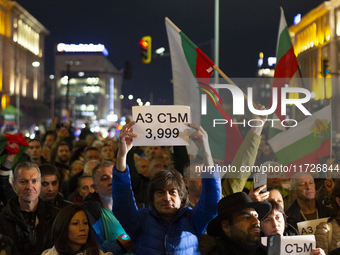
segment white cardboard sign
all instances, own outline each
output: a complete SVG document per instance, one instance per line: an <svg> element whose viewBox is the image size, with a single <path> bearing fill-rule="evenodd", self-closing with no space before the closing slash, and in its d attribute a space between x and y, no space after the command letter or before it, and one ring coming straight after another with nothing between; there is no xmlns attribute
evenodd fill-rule
<svg viewBox="0 0 340 255"><path fill-rule="evenodd" d="M189 145L190 128L183 123L191 123L190 107L186 106L172 105L166 106L160 105L158 106L136 106L132 107L132 111L133 119L136 123L133 128L133 133L137 134L137 137L133 139L134 146L166 146Z"/></svg>
<svg viewBox="0 0 340 255"><path fill-rule="evenodd" d="M309 255L311 254L311 250L316 248L316 244L315 237L314 235L303 235L301 236L281 236L281 247L280 251L281 251L280 255ZM262 236L261 241L263 245L267 246L267 237L263 237Z"/></svg>
<svg viewBox="0 0 340 255"><path fill-rule="evenodd" d="M305 221L297 223L298 229L300 235L311 235L315 234L316 228L317 225L322 222L327 222L328 218L323 218L314 220L306 221Z"/></svg>

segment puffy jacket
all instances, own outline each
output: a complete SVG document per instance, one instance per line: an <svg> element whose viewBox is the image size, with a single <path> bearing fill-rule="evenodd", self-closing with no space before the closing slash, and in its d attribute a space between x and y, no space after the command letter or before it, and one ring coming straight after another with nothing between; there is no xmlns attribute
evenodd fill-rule
<svg viewBox="0 0 340 255"><path fill-rule="evenodd" d="M59 208L54 207L52 203L47 202L43 201L39 198L38 206L37 211L37 215L39 222L35 229L35 233L31 233L31 228L25 221L21 213L18 200L18 197L13 197L15 198L10 199L7 205L5 206L0 214L0 232L6 235L11 238L15 242L17 247L20 254L41 254L44 250L53 246L53 242L50 238L50 234L53 222L59 211Z"/></svg>
<svg viewBox="0 0 340 255"><path fill-rule="evenodd" d="M128 166L124 172L117 171L114 165L113 172L113 188L112 192L113 196L113 212L135 244L135 248L136 254L146 254L150 255L157 254L200 254L198 240L206 230L207 225L217 214L217 204L221 197L221 183L219 178L206 178L202 179L202 191L200 199L193 209L186 207L181 207L174 218L168 223L160 217L156 209L153 207L138 209L136 205L131 187L130 175Z"/></svg>
<svg viewBox="0 0 340 255"><path fill-rule="evenodd" d="M332 238L330 248L329 246L328 233L329 235L330 228L327 223L328 222L321 222L316 228L315 234L316 242L316 247L318 248L322 248L325 252L327 254L331 251L338 248L337 244L340 240L340 226L338 222L334 219L331 221L332 229Z"/></svg>

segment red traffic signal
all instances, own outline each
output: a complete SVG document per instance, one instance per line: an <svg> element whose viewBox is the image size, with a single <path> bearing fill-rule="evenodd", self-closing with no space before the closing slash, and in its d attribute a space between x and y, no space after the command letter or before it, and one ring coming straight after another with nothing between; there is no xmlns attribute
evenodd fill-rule
<svg viewBox="0 0 340 255"><path fill-rule="evenodd" d="M143 49L146 49L148 47L149 43L145 40L141 39L139 43Z"/></svg>
<svg viewBox="0 0 340 255"><path fill-rule="evenodd" d="M143 36L139 42L139 43L141 47L141 58L142 62L146 64L151 62L152 57L151 46L151 41L152 41L150 36Z"/></svg>

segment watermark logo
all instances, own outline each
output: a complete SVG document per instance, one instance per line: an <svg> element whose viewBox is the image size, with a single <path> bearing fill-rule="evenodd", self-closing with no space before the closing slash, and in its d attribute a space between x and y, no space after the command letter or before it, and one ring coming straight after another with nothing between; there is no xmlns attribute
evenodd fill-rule
<svg viewBox="0 0 340 255"><path fill-rule="evenodd" d="M280 93L281 91L281 115L286 115L286 109L287 105L294 105L301 110L304 115L312 115L302 104L308 102L311 98L311 94L308 90L303 88L289 87L282 87ZM244 102L245 98L243 93L241 89L234 85L226 84L215 84L211 86L204 84L206 86L212 89L216 95L218 95L214 88L223 89L227 89L231 92L233 99L233 115L244 115ZM272 88L272 104L270 109L266 110L258 110L254 108L253 103L253 88L249 87L247 89L247 101L250 112L256 115L269 115L275 112L277 108L278 102L278 88ZM201 115L207 115L207 103L206 94L201 94L201 101L202 102L201 109ZM289 93L298 93L306 95L304 98L294 99L289 99L288 97ZM211 93L207 93L212 97L213 97ZM200 88L204 91L207 89ZM219 95L218 97L221 102Z"/></svg>
<svg viewBox="0 0 340 255"><path fill-rule="evenodd" d="M267 119L264 121L255 119L246 121L246 119L236 122L231 119L213 119L213 128L217 125L225 125L230 124L230 126L236 125L240 125L252 127L258 127L259 124L254 124L261 122L260 125L263 126L266 121L271 123L271 127L283 128L283 130L288 127L295 127L299 123L294 119L288 117L287 112L287 105L295 105L295 108L300 110L304 115L309 116L311 114L303 104L309 102L311 95L310 91L304 88L294 87L271 88L270 90L272 101L269 109L263 110L259 110L254 107L253 101L256 101L252 87L247 87L247 103L249 111L255 115L261 116L270 115L276 112L276 118L271 119ZM243 92L238 86L229 84L208 84L201 81L200 80L198 88L203 92L201 95L201 115L207 115L207 104L208 106L207 98L209 98L210 103L221 112L222 102L221 98L215 89L226 89L231 92L233 104L233 115L244 115L245 113L244 102L246 97ZM289 98L290 93L300 94L299 98ZM287 116L287 119L282 119L278 118L279 114L283 116ZM277 109L281 110L279 113Z"/></svg>

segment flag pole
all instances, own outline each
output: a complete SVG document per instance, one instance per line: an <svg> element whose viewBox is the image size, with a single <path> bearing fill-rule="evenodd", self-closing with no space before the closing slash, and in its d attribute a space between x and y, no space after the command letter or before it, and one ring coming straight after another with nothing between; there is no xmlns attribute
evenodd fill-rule
<svg viewBox="0 0 340 255"><path fill-rule="evenodd" d="M173 28L179 33L182 31L167 17L165 17L165 20L172 25Z"/></svg>
<svg viewBox="0 0 340 255"><path fill-rule="evenodd" d="M330 97L330 101L331 115L330 130L330 165L332 165L334 161L331 159L333 159L332 156L332 150L333 152L332 147L332 112L331 103L331 99ZM332 178L332 172L330 171L328 171L328 177L331 178ZM325 97L326 99L326 94Z"/></svg>

